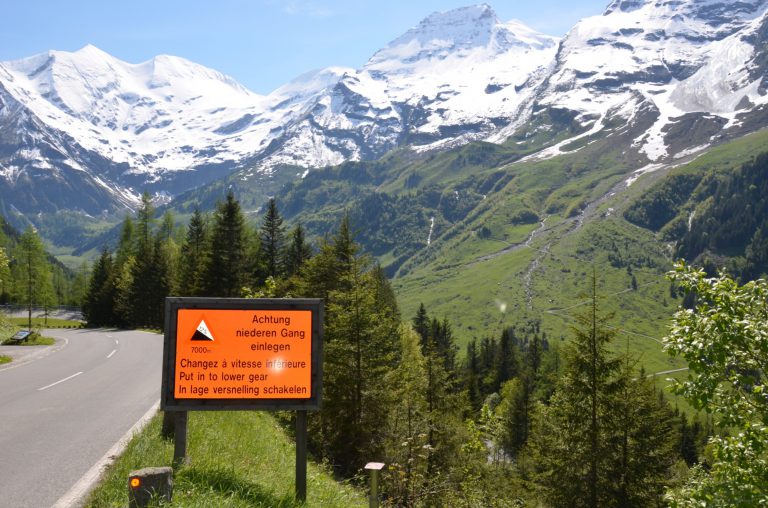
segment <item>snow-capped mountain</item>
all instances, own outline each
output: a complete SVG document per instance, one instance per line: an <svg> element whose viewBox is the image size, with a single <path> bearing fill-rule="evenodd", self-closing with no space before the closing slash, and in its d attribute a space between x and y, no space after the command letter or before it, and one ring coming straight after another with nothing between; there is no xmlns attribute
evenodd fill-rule
<svg viewBox="0 0 768 508"><path fill-rule="evenodd" d="M325 91L301 120L287 127L274 152L269 154L260 166L262 170L283 163L312 167L339 163L343 161L375 158L398 146L409 145L419 149L434 149L485 137L518 116L520 107L546 75L547 67L556 53L558 39L538 33L517 21L501 23L489 5L480 5L432 15L376 53L361 69L347 72L335 86Z"/></svg>
<svg viewBox="0 0 768 508"><path fill-rule="evenodd" d="M131 64L118 60L91 45L73 53L54 51L24 59L0 64L0 117L3 148L0 152L0 175L12 187L33 172L44 178L59 178L66 172L81 171L81 175L114 196L117 202L132 202L143 189L150 188L158 192L173 193L227 174L265 147L274 132L303 112L302 108L319 92L338 81L345 69L329 69L305 75L266 96L256 95L225 75L177 57L161 56L140 64ZM103 209L84 206L83 210L91 213Z"/></svg>
<svg viewBox="0 0 768 508"><path fill-rule="evenodd" d="M646 165L694 153L724 138L766 126L768 51L768 0L613 0L602 15L581 20L562 41L536 32L517 21L501 22L487 4L433 14L380 50L359 69L331 68L310 72L266 95L255 94L225 75L177 57L161 56L140 64L125 63L90 45L74 53L54 51L20 60L0 63L0 214L12 207L30 213L69 209L94 214L133 204L143 189L168 197L236 172L238 178L266 178L289 170L292 177L307 170L349 160L372 160L405 145L416 151L438 150L479 139L501 143L514 134L558 128L558 122L570 122L569 138L534 155L545 158L561 153L574 137L623 135L630 138L627 149Z"/></svg>
<svg viewBox="0 0 768 508"><path fill-rule="evenodd" d="M582 20L565 37L558 52L552 72L536 94L535 109L543 112L552 108L570 111L584 128L583 137L605 130L611 119L628 129L635 125L634 148L651 163L700 151L724 136L737 134L743 128L766 124L765 107L768 101L765 91L765 52L768 0L732 1L698 0L613 0L603 15ZM557 146L545 155L560 153ZM501 131L495 138L502 139L507 132Z"/></svg>

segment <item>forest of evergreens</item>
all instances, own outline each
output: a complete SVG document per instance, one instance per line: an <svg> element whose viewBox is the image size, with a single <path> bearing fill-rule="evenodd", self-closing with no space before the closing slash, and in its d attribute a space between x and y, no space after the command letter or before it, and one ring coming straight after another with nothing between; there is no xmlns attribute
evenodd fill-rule
<svg viewBox="0 0 768 508"><path fill-rule="evenodd" d="M48 309L56 306L66 306L79 307L86 292L88 266L84 264L75 272L68 269L47 253L43 242L35 229L30 226L21 234L0 217L0 304Z"/></svg>
<svg viewBox="0 0 768 508"><path fill-rule="evenodd" d="M402 316L387 277L356 242L347 217L317 245L311 245L300 225L287 232L275 202L271 199L258 228L249 225L232 193L209 215L195 211L186 229L178 229L169 213L158 221L147 195L135 218L126 218L116 251L104 250L94 265L83 309L90 324L161 328L164 296L255 297L320 297L326 302L323 408L309 417L310 449L316 459L328 463L340 477L356 479L366 461L386 462L383 480L385 501L396 506L519 506L543 502L552 506L659 506L667 492L684 484L690 467L709 464L704 445L715 430L709 420L686 415L673 408L629 354L617 354L611 344L616 338L601 312L595 278L583 282L590 305L579 317L568 343L551 344L535 320L505 329L499 336L471 340L463 353L456 347L449 318L431 315L422 304L415 316Z"/></svg>
<svg viewBox="0 0 768 508"><path fill-rule="evenodd" d="M744 282L768 273L768 153L763 153L748 163L729 172L688 173L674 174L663 180L631 205L624 214L626 220L661 233L663 237L676 242L676 256L696 262L705 267L710 274L715 274L720 267L727 266L729 272Z"/></svg>

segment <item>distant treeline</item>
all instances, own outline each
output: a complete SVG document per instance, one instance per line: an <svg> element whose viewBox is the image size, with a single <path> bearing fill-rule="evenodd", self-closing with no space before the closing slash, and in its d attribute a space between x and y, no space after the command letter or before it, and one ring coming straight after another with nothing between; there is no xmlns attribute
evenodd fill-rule
<svg viewBox="0 0 768 508"><path fill-rule="evenodd" d="M764 153L750 162L731 172L684 173L674 174L657 184L628 208L624 215L630 222L660 232L665 239L677 241L676 253L678 257L694 261L712 274L724 266L732 273L743 281L755 279L768 273L768 153Z"/></svg>
<svg viewBox="0 0 768 508"><path fill-rule="evenodd" d="M48 308L55 306L80 306L86 290L87 265L76 272L71 271L46 252L45 247L36 230L30 226L22 233L14 229L4 218L0 217L0 304L12 304L26 307L30 305L37 307Z"/></svg>

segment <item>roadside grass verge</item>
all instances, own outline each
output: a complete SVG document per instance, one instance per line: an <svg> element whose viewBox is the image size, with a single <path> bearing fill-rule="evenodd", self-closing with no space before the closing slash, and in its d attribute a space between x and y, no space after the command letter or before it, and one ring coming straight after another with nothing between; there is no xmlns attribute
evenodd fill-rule
<svg viewBox="0 0 768 508"><path fill-rule="evenodd" d="M12 358L8 356L2 355L0 355L0 365L10 363L12 360Z"/></svg>
<svg viewBox="0 0 768 508"><path fill-rule="evenodd" d="M84 325L80 321L50 318L47 319L39 317L34 317L32 320L32 328L80 328ZM12 317L6 319L12 324L20 327L27 328L29 324L28 318L24 317Z"/></svg>
<svg viewBox="0 0 768 508"><path fill-rule="evenodd" d="M368 506L365 494L348 485L334 481L329 472L322 467L310 462L307 469L307 503L299 504L294 501L295 445L270 413L255 411L232 411L210 412L189 412L188 429L188 454L191 464L174 469L173 503L162 506L203 508L212 507L292 507L296 506L343 507ZM173 442L164 440L160 437L162 416L157 414L144 430L132 439L125 451L106 472L102 482L91 495L86 504L90 508L123 507L127 505L127 479L131 471L147 467L170 466L173 458Z"/></svg>
<svg viewBox="0 0 768 508"><path fill-rule="evenodd" d="M20 342L12 341L8 338L4 339L0 344L9 345L34 346L49 346L55 344L55 339L39 335L39 333L34 333L25 341Z"/></svg>
<svg viewBox="0 0 768 508"><path fill-rule="evenodd" d="M55 344L55 339L48 337L43 336L36 333L34 333L32 338L22 344L22 345L37 346L49 346Z"/></svg>

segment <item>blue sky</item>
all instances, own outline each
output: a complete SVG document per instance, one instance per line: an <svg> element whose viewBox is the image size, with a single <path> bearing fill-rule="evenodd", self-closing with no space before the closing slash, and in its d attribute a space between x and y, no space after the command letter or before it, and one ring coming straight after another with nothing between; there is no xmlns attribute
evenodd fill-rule
<svg viewBox="0 0 768 508"><path fill-rule="evenodd" d="M16 59L53 49L74 51L89 43L125 61L139 63L159 54L180 56L228 74L255 92L266 93L304 72L332 65L359 67L377 50L434 11L443 11L480 2L469 0L150 0L115 1L102 0L14 0L3 6L3 19L0 31L0 61ZM562 36L581 18L602 13L611 0L499 0L488 2L502 20L519 19L533 28L550 35Z"/></svg>

